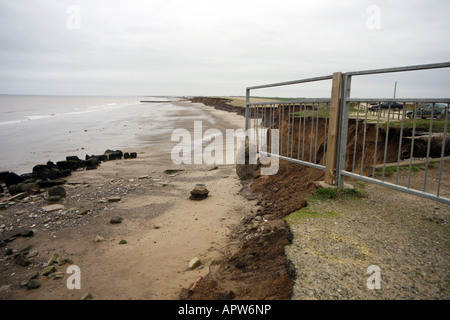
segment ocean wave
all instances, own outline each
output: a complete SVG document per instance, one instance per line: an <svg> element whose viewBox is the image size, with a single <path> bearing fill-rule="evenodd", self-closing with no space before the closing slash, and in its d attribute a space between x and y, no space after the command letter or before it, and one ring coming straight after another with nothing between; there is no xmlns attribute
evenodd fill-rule
<svg viewBox="0 0 450 320"><path fill-rule="evenodd" d="M138 101L132 101L134 102L122 103L112 103L82 107L78 107L73 109L74 110L62 113L54 113L42 115L36 115L24 116L28 120L37 120L50 118L54 117L58 117L73 116L96 112L99 111L104 111L124 107L138 103Z"/></svg>
<svg viewBox="0 0 450 320"><path fill-rule="evenodd" d="M5 125L14 124L22 122L22 120L13 120L9 121L2 121L1 120L0 125Z"/></svg>

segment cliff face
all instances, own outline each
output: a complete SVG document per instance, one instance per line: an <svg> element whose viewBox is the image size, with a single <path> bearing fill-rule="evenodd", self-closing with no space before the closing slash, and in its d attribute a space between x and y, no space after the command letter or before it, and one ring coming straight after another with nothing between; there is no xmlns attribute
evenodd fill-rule
<svg viewBox="0 0 450 320"><path fill-rule="evenodd" d="M195 97L190 100L195 103L202 103L208 106L214 107L216 109L222 110L230 112L235 112L236 114L244 116L245 114L245 108L234 106L227 104L232 100L230 99L221 98L207 97Z"/></svg>

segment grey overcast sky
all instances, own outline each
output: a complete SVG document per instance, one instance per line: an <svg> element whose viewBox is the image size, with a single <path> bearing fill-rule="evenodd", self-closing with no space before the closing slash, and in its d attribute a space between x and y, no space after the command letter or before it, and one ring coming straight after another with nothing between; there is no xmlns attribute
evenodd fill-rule
<svg viewBox="0 0 450 320"><path fill-rule="evenodd" d="M0 0L0 94L108 95L244 95L246 87L255 85L327 75L337 71L352 71L443 62L450 61L450 1L446 0L373 0L369 1L357 0L278 0L94 0ZM450 97L449 70L445 69L432 72L416 72L386 77L379 76L355 81L356 94L388 97L392 95L394 82L398 80L398 96L407 95ZM324 83L322 90L306 86L283 91L266 93L292 96L325 95L329 92L329 84Z"/></svg>

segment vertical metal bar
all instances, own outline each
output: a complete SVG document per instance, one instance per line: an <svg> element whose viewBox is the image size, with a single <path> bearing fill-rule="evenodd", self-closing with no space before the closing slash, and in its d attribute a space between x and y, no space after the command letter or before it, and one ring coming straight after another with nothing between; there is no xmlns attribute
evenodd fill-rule
<svg viewBox="0 0 450 320"><path fill-rule="evenodd" d="M280 153L280 155L283 155L283 135L284 119L284 108L285 108L283 104L279 104L282 106L282 113L281 126L281 130L280 134L281 138Z"/></svg>
<svg viewBox="0 0 450 320"><path fill-rule="evenodd" d="M396 182L394 183L398 184L399 173L400 167L400 159L402 146L403 132L405 115L406 115L405 111L406 107L406 103L404 101L402 111L402 116L400 133L398 153L397 162L397 163Z"/></svg>
<svg viewBox="0 0 450 320"><path fill-rule="evenodd" d="M310 147L309 158L309 162L311 162L312 158L312 152L313 138L314 120L314 105L312 105L311 115L310 120L311 118L311 125L310 142Z"/></svg>
<svg viewBox="0 0 450 320"><path fill-rule="evenodd" d="M426 190L426 184L428 171L429 159L429 155L431 146L431 142L433 125L434 115L435 107L435 103L433 103L430 122L429 133L428 142L426 159L425 168L424 184L423 191L424 193Z"/></svg>
<svg viewBox="0 0 450 320"><path fill-rule="evenodd" d="M290 128L291 110L291 104L288 104L288 110L287 127L287 134L286 151L286 157L289 157L289 150L290 132Z"/></svg>
<svg viewBox="0 0 450 320"><path fill-rule="evenodd" d="M328 131L327 133L328 119L328 113L329 103L327 102L325 107L326 111L325 117L324 134L324 140L323 157L323 164L325 167L326 163L326 153L327 141L327 137Z"/></svg>
<svg viewBox="0 0 450 320"><path fill-rule="evenodd" d="M259 109L259 105L256 105L256 111L255 111L254 112L253 117L254 121L252 122L254 123L253 127L255 135L254 140L255 145L257 152L259 152L258 147L259 147L258 138L258 123ZM254 113L256 112L256 114Z"/></svg>
<svg viewBox="0 0 450 320"><path fill-rule="evenodd" d="M363 173L364 166L365 150L366 139L367 127L367 116L369 111L367 105L368 107L368 102L366 102L365 118L364 123L363 142L362 150L361 163L361 169L360 174L362 177Z"/></svg>
<svg viewBox="0 0 450 320"><path fill-rule="evenodd" d="M292 153L294 150L294 137L295 121L295 102L292 107L293 107L292 116L292 128L291 133L292 137L291 140L291 158L293 158Z"/></svg>
<svg viewBox="0 0 450 320"><path fill-rule="evenodd" d="M299 122L298 137L297 154L297 159L300 160L300 147L301 135L301 131L302 125L301 127L302 113L302 106L303 105L299 104Z"/></svg>
<svg viewBox="0 0 450 320"><path fill-rule="evenodd" d="M447 128L448 116L450 104L447 104L447 107L444 108L445 116L444 131L442 144L441 155L440 165L438 183L437 190L437 194L436 194L439 198L440 186L441 182L443 165L443 161L445 153L446 141Z"/></svg>
<svg viewBox="0 0 450 320"><path fill-rule="evenodd" d="M385 176L386 163L387 153L388 144L389 132L390 119L391 107L391 103L389 103L388 106L388 113L386 129L385 140L384 152L383 163L382 181L384 182Z"/></svg>
<svg viewBox="0 0 450 320"><path fill-rule="evenodd" d="M373 177L375 178L375 170L376 162L377 152L378 140L379 130L379 126L380 114L379 109L378 107L377 120L376 128L375 139L375 143L374 156L374 160L372 176Z"/></svg>
<svg viewBox="0 0 450 320"><path fill-rule="evenodd" d="M250 94L250 89L246 89L246 101L245 118L245 130L247 134L249 127L249 112Z"/></svg>
<svg viewBox="0 0 450 320"><path fill-rule="evenodd" d="M356 120L355 135L354 133L355 138L353 154L352 169L352 173L354 173L356 159L357 143L358 138L359 120L359 110L360 102L357 102L357 116Z"/></svg>
<svg viewBox="0 0 450 320"><path fill-rule="evenodd" d="M319 120L319 116L320 106L318 102L317 105L317 119L316 126L315 143L315 150L314 163L317 163L317 152L318 136Z"/></svg>
<svg viewBox="0 0 450 320"><path fill-rule="evenodd" d="M304 160L304 156L305 142L306 126L306 115L307 111L306 108L306 104L304 104L304 111L303 126L302 149L302 160Z"/></svg>
<svg viewBox="0 0 450 320"><path fill-rule="evenodd" d="M416 119L417 113L417 109L418 103L416 102L414 107L413 120L413 128L411 145L410 158L409 168L408 173L408 186L406 187L410 188L411 173L412 167L412 161L414 148L415 140Z"/></svg>

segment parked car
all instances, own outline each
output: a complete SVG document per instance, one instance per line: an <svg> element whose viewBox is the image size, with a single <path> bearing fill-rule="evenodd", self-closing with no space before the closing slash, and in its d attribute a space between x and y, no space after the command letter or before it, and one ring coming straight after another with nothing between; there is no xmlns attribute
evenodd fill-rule
<svg viewBox="0 0 450 320"><path fill-rule="evenodd" d="M449 108L448 103L435 103L434 106L434 112L433 109L433 103L429 103L419 107L416 111L416 116L421 118L424 119L432 116L432 112L434 117L439 118L445 117L445 111L449 112ZM409 118L413 118L414 116L414 112L413 110L406 112L406 117Z"/></svg>
<svg viewBox="0 0 450 320"><path fill-rule="evenodd" d="M403 107L403 105L399 103L395 102L383 102L378 105L373 105L369 107L369 110L374 111L378 110L379 109L389 109L389 104L391 109L391 110L398 109L402 109Z"/></svg>

